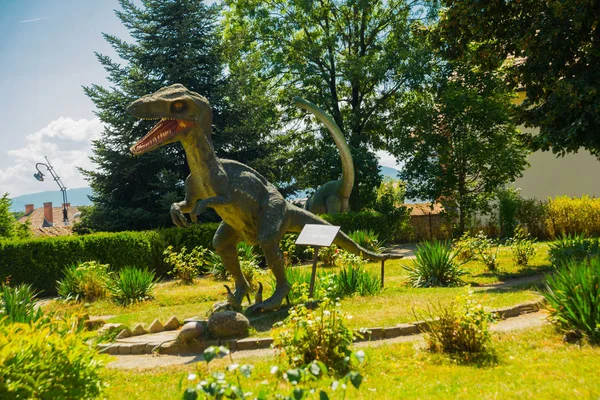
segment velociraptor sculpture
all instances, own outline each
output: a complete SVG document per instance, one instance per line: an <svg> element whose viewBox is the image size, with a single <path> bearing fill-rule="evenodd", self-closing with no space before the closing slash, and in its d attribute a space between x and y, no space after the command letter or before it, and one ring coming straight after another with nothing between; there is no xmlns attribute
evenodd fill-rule
<svg viewBox="0 0 600 400"><path fill-rule="evenodd" d="M217 158L211 143L212 110L207 99L178 83L138 99L128 107L128 112L139 118L161 120L144 137L131 147L131 152L135 155L146 153L169 143L179 141L183 145L191 173L185 181L185 200L172 204L170 212L173 222L180 227L188 226L189 222L183 213L190 213L192 222L197 222L197 215L210 206L223 219L213 238L213 246L222 259L225 267L231 274L235 283L235 289L231 296L234 303L239 304L249 290L249 285L241 271L236 249L237 242L244 241L251 245L259 245L263 251L276 280L275 292L270 298L249 308L249 312L272 310L279 307L291 288L285 276L284 258L278 244L286 232L300 232L305 224L329 224L313 214L287 202L274 186L255 170L236 161ZM343 249L371 260L382 260L388 257L372 253L354 243L345 233L339 232L334 243Z"/></svg>
<svg viewBox="0 0 600 400"><path fill-rule="evenodd" d="M339 213L349 211L349 198L353 188L355 176L353 161L350 150L344 138L342 131L333 119L325 113L322 109L310 102L295 96L294 101L295 105L310 112L327 127L339 151L342 164L342 175L341 179L327 182L316 191L305 203L304 208L315 214L328 214Z"/></svg>

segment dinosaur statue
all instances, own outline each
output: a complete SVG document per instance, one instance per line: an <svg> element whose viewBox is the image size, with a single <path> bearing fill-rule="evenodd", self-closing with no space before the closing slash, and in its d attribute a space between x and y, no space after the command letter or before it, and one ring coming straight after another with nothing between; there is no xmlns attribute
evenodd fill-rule
<svg viewBox="0 0 600 400"><path fill-rule="evenodd" d="M217 253L222 257L223 263L234 279L235 287L230 300L238 306L249 291L249 284L241 271L236 248L237 243L241 241L260 246L276 279L276 287L273 295L260 303L253 305L246 311L250 313L278 309L291 288L285 276L284 258L278 244L286 232L300 232L305 224L328 224L327 222L307 211L288 203L272 184L256 171L241 163L231 160L217 158L211 142L212 110L207 99L179 84L174 84L134 101L126 110L137 118L161 120L129 150L136 156L177 141L181 142L184 148L191 173L185 181L185 200L171 204L170 214L175 225L185 227L191 225L183 213L190 213L191 222L196 223L198 214L210 206L223 219L213 238L213 245ZM382 260L387 257L369 252L352 241L347 235L340 231L333 242L343 249L370 260Z"/></svg>
<svg viewBox="0 0 600 400"><path fill-rule="evenodd" d="M327 182L316 191L305 203L304 208L315 214L328 214L339 213L349 211L349 198L353 188L354 184L355 175L353 162L350 150L344 138L342 131L333 119L325 113L322 109L310 102L295 96L294 101L295 105L310 112L320 121L325 125L330 132L334 141L339 149L342 165L342 175L341 179Z"/></svg>

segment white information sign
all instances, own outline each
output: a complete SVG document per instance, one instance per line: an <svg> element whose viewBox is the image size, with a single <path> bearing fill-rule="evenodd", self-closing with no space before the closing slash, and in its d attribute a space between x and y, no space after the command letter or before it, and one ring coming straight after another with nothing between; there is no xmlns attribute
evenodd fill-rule
<svg viewBox="0 0 600 400"><path fill-rule="evenodd" d="M296 245L305 245L327 247L332 244L340 228L339 226L326 225L306 224L300 234L296 241Z"/></svg>

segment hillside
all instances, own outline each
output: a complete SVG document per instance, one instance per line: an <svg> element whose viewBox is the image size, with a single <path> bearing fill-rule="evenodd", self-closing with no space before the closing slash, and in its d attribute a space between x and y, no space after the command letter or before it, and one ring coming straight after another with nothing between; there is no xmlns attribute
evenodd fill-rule
<svg viewBox="0 0 600 400"><path fill-rule="evenodd" d="M58 190L54 191L48 191L18 196L12 199L12 204L11 211L16 212L25 210L25 204L34 204L35 208L42 207L44 202L52 202L54 207L58 207L62 205L62 193ZM91 188L87 187L82 188L70 189L67 190L67 198L69 203L74 206L83 206L90 205L93 203L89 200L88 196L92 194Z"/></svg>

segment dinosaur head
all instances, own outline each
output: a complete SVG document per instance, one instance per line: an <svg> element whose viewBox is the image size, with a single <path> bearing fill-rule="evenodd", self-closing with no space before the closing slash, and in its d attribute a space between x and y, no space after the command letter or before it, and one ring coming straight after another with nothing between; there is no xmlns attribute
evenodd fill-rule
<svg viewBox="0 0 600 400"><path fill-rule="evenodd" d="M133 116L144 119L155 119L160 120L146 135L130 148L133 154L138 155L148 152L167 144L177 141L183 141L190 133L194 127L208 128L204 135L210 135L211 117L212 119L211 108L207 99L200 95L189 90L179 83L162 88L156 92L142 97L130 104L127 110Z"/></svg>

